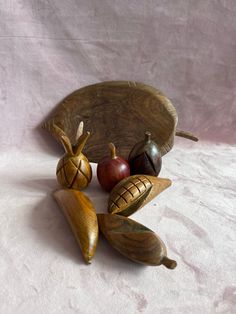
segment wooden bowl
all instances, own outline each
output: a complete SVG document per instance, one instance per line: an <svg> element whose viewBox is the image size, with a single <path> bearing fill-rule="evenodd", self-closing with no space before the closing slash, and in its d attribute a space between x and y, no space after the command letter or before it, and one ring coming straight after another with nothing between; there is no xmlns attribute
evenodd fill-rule
<svg viewBox="0 0 236 314"><path fill-rule="evenodd" d="M84 152L90 161L97 162L108 152L108 143L112 142L118 147L119 155L127 158L130 151L134 144L143 139L145 131L150 131L153 139L158 145L163 156L173 147L175 134L197 141L197 138L190 133L176 130L178 119L176 111L170 100L159 91L152 87L138 82L122 81L110 81L96 84L84 87L74 92L68 96L59 104L50 117L42 125L46 129L59 140L61 135L58 131L60 129L65 132L74 146L76 143L76 136L78 127L80 122L84 121L85 131L91 131L91 137L86 146Z"/></svg>

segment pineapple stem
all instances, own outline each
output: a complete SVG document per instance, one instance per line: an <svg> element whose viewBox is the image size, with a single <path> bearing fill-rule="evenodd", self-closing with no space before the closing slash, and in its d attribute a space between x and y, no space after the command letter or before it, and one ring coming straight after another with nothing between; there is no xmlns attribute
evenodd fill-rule
<svg viewBox="0 0 236 314"><path fill-rule="evenodd" d="M53 124L53 128L56 135L57 135L61 142L64 148L65 152L67 152L69 154L73 155L73 151L71 143L68 137L64 131L59 127L55 124Z"/></svg>
<svg viewBox="0 0 236 314"><path fill-rule="evenodd" d="M82 134L79 138L76 146L75 147L74 152L75 150L75 156L78 156L82 151L90 135L90 132L85 132L87 133Z"/></svg>
<svg viewBox="0 0 236 314"><path fill-rule="evenodd" d="M71 143L69 139L66 135L62 135L60 138L62 144L66 152L71 155L74 155Z"/></svg>
<svg viewBox="0 0 236 314"><path fill-rule="evenodd" d="M84 122L82 120L79 124L76 135L76 141L78 141L78 140L83 133L84 126Z"/></svg>

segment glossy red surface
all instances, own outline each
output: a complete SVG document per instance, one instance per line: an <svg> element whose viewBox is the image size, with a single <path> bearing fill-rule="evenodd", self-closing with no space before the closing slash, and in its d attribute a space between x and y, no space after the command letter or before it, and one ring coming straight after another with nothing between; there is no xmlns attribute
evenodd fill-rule
<svg viewBox="0 0 236 314"><path fill-rule="evenodd" d="M97 174L98 180L102 188L107 191L111 191L114 186L120 181L124 178L130 175L130 169L129 165L123 158L119 157L117 157L113 159L107 156L107 157L102 158L100 162L98 164L97 170Z"/></svg>

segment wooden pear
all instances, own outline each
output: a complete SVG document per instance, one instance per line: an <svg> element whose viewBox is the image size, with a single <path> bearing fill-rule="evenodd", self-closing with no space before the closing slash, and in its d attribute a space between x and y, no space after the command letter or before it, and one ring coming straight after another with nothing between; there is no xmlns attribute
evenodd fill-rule
<svg viewBox="0 0 236 314"><path fill-rule="evenodd" d="M66 152L63 157L59 160L56 171L58 183L65 188L71 188L81 190L87 187L90 182L92 178L92 169L90 164L88 160L82 151L90 135L90 132L86 132L81 135L78 139L77 143L73 148L69 139L65 133L61 133L60 136L61 141L64 147Z"/></svg>
<svg viewBox="0 0 236 314"><path fill-rule="evenodd" d="M170 269L174 269L177 265L176 261L172 260L167 257L167 252L165 244L163 242L154 232L143 225L129 218L114 214L98 214L97 216L100 230L111 245L118 251L123 255L132 260L139 263L155 266L162 265Z"/></svg>
<svg viewBox="0 0 236 314"><path fill-rule="evenodd" d="M76 239L79 244L83 256L86 262L90 263L95 253L98 239L98 225L96 213L92 203L89 199L84 193L77 190L67 189L61 189L53 193L54 197L61 208L70 225Z"/></svg>

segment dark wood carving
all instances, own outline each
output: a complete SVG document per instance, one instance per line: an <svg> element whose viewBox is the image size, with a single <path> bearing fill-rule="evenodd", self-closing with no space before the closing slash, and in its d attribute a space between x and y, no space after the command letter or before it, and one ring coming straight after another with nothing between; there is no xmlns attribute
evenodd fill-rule
<svg viewBox="0 0 236 314"><path fill-rule="evenodd" d="M73 145L75 145L78 127L82 120L84 123L85 131L91 131L91 138L85 149L84 153L88 157L90 161L97 162L103 157L109 142L113 142L118 148L121 156L127 158L132 147L143 138L143 135L146 130L151 131L153 140L157 143L162 155L166 154L173 146L177 123L177 114L175 109L167 97L153 87L141 83L126 81L112 81L92 85L79 89L67 97L61 102L48 120L43 123L43 127L53 134L59 140L58 128L65 132ZM179 130L177 135L195 140L198 140L190 134Z"/></svg>

